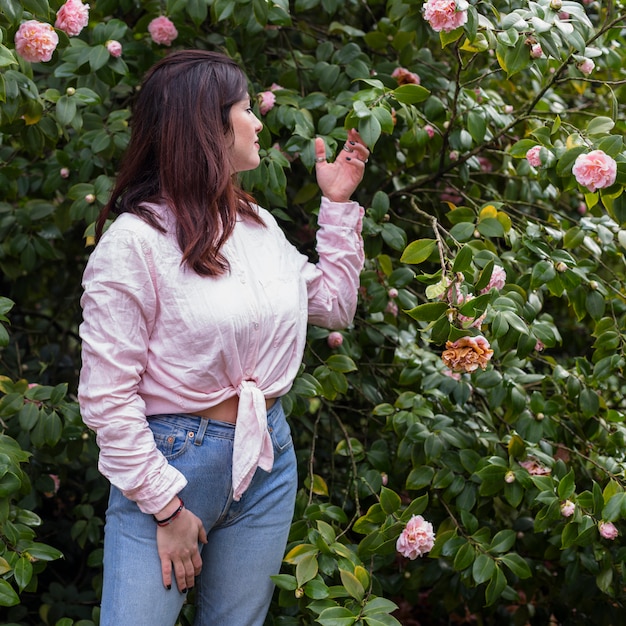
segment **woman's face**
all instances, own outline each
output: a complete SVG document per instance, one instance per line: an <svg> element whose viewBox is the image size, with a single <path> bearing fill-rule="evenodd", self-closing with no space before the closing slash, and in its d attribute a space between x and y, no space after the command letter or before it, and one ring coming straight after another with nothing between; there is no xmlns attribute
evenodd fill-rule
<svg viewBox="0 0 626 626"><path fill-rule="evenodd" d="M233 172L242 172L256 168L260 164L258 134L264 126L253 112L249 97L247 96L230 107L230 123L232 128L233 138L231 160Z"/></svg>

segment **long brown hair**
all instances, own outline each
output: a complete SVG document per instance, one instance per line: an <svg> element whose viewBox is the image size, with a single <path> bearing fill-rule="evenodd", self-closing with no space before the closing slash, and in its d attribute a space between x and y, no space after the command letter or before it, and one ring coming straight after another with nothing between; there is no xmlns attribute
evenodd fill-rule
<svg viewBox="0 0 626 626"><path fill-rule="evenodd" d="M202 50L175 51L159 61L147 72L133 107L130 143L123 158L112 195L100 214L96 224L96 239L100 237L109 214L127 212L136 214L159 230L164 231L155 215L142 202L166 202L176 217L177 239L183 255L182 261L200 275L220 275L230 267L220 250L232 232L238 214L264 224L253 207L253 199L239 187L231 171L230 158L232 135L230 112L232 105L247 97L247 80L241 68L225 54Z"/></svg>

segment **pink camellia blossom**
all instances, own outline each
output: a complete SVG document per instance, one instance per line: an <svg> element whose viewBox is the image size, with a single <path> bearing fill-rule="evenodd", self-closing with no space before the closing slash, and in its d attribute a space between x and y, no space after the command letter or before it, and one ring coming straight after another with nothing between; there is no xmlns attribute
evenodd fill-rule
<svg viewBox="0 0 626 626"><path fill-rule="evenodd" d="M276 101L276 97L272 91L263 91L258 94L259 104L259 109L261 114L265 115L273 108Z"/></svg>
<svg viewBox="0 0 626 626"><path fill-rule="evenodd" d="M536 43L531 46L530 52L530 56L535 59L539 58L543 55L543 51L541 45L538 43Z"/></svg>
<svg viewBox="0 0 626 626"><path fill-rule="evenodd" d="M534 475L547 475L551 474L551 469L541 465L534 459L529 459L518 464L523 468L527 470L529 474Z"/></svg>
<svg viewBox="0 0 626 626"><path fill-rule="evenodd" d="M148 30L153 41L157 44L162 45L171 46L172 42L177 38L178 32L175 26L171 20L165 16L159 16L151 21L148 26Z"/></svg>
<svg viewBox="0 0 626 626"><path fill-rule="evenodd" d="M60 169L59 173L61 177L65 179L69 177L70 175L70 171L68 168L64 167Z"/></svg>
<svg viewBox="0 0 626 626"><path fill-rule="evenodd" d="M329 335L327 339L328 344L331 349L335 349L339 347L343 344L343 337L341 333L336 331L332 331Z"/></svg>
<svg viewBox="0 0 626 626"><path fill-rule="evenodd" d="M446 348L442 354L442 360L445 365L453 371L470 373L480 368L484 370L488 362L493 357L493 352L487 339L482 336L464 336L453 342L447 340Z"/></svg>
<svg viewBox="0 0 626 626"><path fill-rule="evenodd" d="M498 265L494 265L490 279L488 284L485 288L481 290L481 294L488 293L491 289L495 289L500 290L505 286L506 282L506 271L502 267Z"/></svg>
<svg viewBox="0 0 626 626"><path fill-rule="evenodd" d="M29 62L46 62L50 61L59 41L58 36L54 29L50 24L40 22L36 20L28 20L20 25L15 35L15 48L17 53L24 59Z"/></svg>
<svg viewBox="0 0 626 626"><path fill-rule="evenodd" d="M593 71L595 67L595 63L589 58L585 58L582 62L577 65L578 69L586 76L590 75Z"/></svg>
<svg viewBox="0 0 626 626"><path fill-rule="evenodd" d="M398 67L392 72L391 76L396 79L399 85L412 84L419 85L421 81L420 76L416 74L403 67Z"/></svg>
<svg viewBox="0 0 626 626"><path fill-rule="evenodd" d="M110 55L116 58L120 57L122 53L122 46L120 42L116 40L108 40L105 45Z"/></svg>
<svg viewBox="0 0 626 626"><path fill-rule="evenodd" d="M55 23L55 27L63 31L69 36L76 36L87 26L89 19L89 5L83 4L82 0L67 0L58 10Z"/></svg>
<svg viewBox="0 0 626 626"><path fill-rule="evenodd" d="M428 124L424 126L423 130L428 134L429 138L433 138L435 134L435 131L433 127L429 124Z"/></svg>
<svg viewBox="0 0 626 626"><path fill-rule="evenodd" d="M617 165L614 159L601 150L594 150L586 154L582 154L577 157L573 166L572 172L579 184L588 188L592 193L598 189L611 186L616 181Z"/></svg>
<svg viewBox="0 0 626 626"><path fill-rule="evenodd" d="M533 167L541 167L541 156L540 158L541 146L536 145L529 149L526 154L526 158L529 164Z"/></svg>
<svg viewBox="0 0 626 626"><path fill-rule="evenodd" d="M447 368L446 368L442 370L442 374L445 376L450 378L458 382L459 381L461 380L461 374L457 372L453 372L453 371Z"/></svg>
<svg viewBox="0 0 626 626"><path fill-rule="evenodd" d="M542 341L538 340L537 341L534 348L536 350L534 351L540 352L544 350L545 349L545 345Z"/></svg>
<svg viewBox="0 0 626 626"><path fill-rule="evenodd" d="M434 547L435 537L432 524L424 519L421 515L413 515L400 535L397 541L396 546L397 551L404 556L412 560L422 556L429 552Z"/></svg>
<svg viewBox="0 0 626 626"><path fill-rule="evenodd" d="M565 500L565 501L561 503L560 508L561 513L563 517L568 517L572 516L575 511L575 504L569 500Z"/></svg>
<svg viewBox="0 0 626 626"><path fill-rule="evenodd" d="M388 294L389 298L393 299L398 297L399 294L397 289L392 287L388 290Z"/></svg>
<svg viewBox="0 0 626 626"><path fill-rule="evenodd" d="M606 539L613 540L617 537L619 533L617 529L613 523L609 522L600 521L598 525L600 535Z"/></svg>
<svg viewBox="0 0 626 626"><path fill-rule="evenodd" d="M271 87L270 85L270 90L273 91L282 90L285 88L280 85L276 83L272 83Z"/></svg>
<svg viewBox="0 0 626 626"><path fill-rule="evenodd" d="M449 32L458 28L467 22L467 10L468 4L463 0L427 0L424 6L424 19L429 22L432 29L437 32L443 31Z"/></svg>

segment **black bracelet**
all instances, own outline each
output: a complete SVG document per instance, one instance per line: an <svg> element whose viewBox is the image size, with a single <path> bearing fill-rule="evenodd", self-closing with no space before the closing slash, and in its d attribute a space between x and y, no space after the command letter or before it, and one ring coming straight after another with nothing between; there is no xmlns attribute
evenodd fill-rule
<svg viewBox="0 0 626 626"><path fill-rule="evenodd" d="M162 520L157 519L153 514L153 518L158 526L162 527L171 524L178 516L184 508L184 504L183 500L179 496L179 506L176 511L168 517Z"/></svg>

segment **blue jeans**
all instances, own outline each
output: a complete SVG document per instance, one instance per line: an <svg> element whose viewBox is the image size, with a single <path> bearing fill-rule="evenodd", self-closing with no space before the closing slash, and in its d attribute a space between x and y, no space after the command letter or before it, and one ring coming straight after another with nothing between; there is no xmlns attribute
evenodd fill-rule
<svg viewBox="0 0 626 626"><path fill-rule="evenodd" d="M238 503L232 500L231 470L234 425L183 414L154 416L148 419L157 445L171 463L185 475L189 483L180 494L186 506L202 520L208 536L208 543L200 546L203 565L196 582L196 626L263 626L274 589L270 576L279 572L292 519L297 484L296 461L289 427L279 399L268 412L268 426L274 446L274 465L270 474L258 468L249 487ZM178 592L174 581L171 590L164 588L156 543L156 525L151 516L140 512L136 504L124 497L118 489L112 487L106 518L104 550L104 569L101 626L173 626L187 595Z"/></svg>

